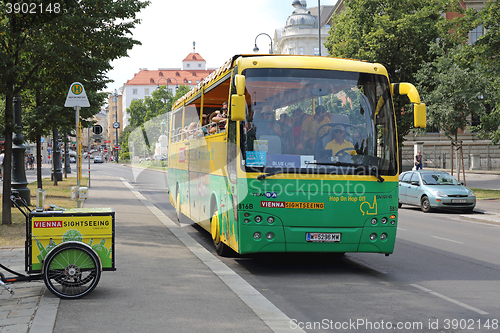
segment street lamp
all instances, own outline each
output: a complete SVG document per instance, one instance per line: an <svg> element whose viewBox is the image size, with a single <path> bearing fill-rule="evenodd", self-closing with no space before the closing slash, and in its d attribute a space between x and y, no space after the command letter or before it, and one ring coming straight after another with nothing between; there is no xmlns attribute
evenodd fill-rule
<svg viewBox="0 0 500 333"><path fill-rule="evenodd" d="M320 0L318 0L318 26L319 44L319 56L321 56L321 15Z"/></svg>
<svg viewBox="0 0 500 333"><path fill-rule="evenodd" d="M167 78L161 77L158 81L157 86L158 90L160 88L160 84L159 84L162 79L166 80L167 82L166 87L167 85L167 92L168 94L168 89L169 81L170 79L174 79L176 82L176 91L178 88L178 82L176 78L172 77ZM169 101L167 98L167 112L168 110L168 105Z"/></svg>
<svg viewBox="0 0 500 333"><path fill-rule="evenodd" d="M178 89L178 82L176 78L171 77L167 78L161 77L158 81L157 89L158 88L160 88L160 84L159 84L162 79L166 80L167 82L166 87L167 85L167 92L168 90L169 80L172 79L174 79L176 82L176 89Z"/></svg>
<svg viewBox="0 0 500 333"><path fill-rule="evenodd" d="M114 125L115 129L115 144L116 158L116 162L117 164L119 160L119 156L118 153L119 153L118 149L116 149L118 146L118 128L119 126ZM114 97L113 99L115 103L115 122L114 124L118 123L118 117L117 113L118 105L117 100L118 102L118 96L117 91L115 88Z"/></svg>
<svg viewBox="0 0 500 333"><path fill-rule="evenodd" d="M253 51L257 53L259 51L259 47L258 49L256 42L257 38L261 35L265 35L269 37L271 42L270 53L271 54L273 54L273 50L272 39L268 34L265 33L261 33L257 35L255 39L255 46L253 50Z"/></svg>

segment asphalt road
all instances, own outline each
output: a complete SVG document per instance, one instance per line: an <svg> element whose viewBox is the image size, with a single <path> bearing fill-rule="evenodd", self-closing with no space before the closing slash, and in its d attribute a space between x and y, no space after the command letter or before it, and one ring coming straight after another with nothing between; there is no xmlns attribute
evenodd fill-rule
<svg viewBox="0 0 500 333"><path fill-rule="evenodd" d="M378 332L391 331L418 332L440 331L452 332L479 331L490 332L499 330L500 310L500 244L500 225L472 222L462 219L459 214L437 212L426 215L416 208L404 206L400 211L397 243L394 254L388 257L376 254L347 254L343 257L328 255L271 255L254 258L221 258L224 263L242 277L306 331L323 331L354 330L361 332L372 330ZM94 171L114 177L123 177L168 216L175 221L175 211L168 202L165 174L147 170L135 170L125 167L108 164L93 167ZM211 252L215 253L209 235L195 226L187 225L182 228Z"/></svg>

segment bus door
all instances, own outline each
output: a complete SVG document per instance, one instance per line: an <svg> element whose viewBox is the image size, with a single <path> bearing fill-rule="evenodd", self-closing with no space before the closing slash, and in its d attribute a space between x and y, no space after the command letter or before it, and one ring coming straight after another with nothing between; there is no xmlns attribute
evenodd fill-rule
<svg viewBox="0 0 500 333"><path fill-rule="evenodd" d="M237 179L238 157L239 146L237 144L237 122L231 121L228 118L228 127L227 131L228 135L227 140L227 175L226 180L227 190L225 194L222 194L221 198L225 196L226 205L228 206L227 223L222 226L229 244L229 246L238 251L238 239L239 239L237 215L238 198L240 194L246 196L246 193L238 193Z"/></svg>
<svg viewBox="0 0 500 333"><path fill-rule="evenodd" d="M186 159L188 178L188 183L186 187L188 189L186 194L187 200L186 204L187 211L183 211L187 215L195 222L199 221L199 211L200 205L198 193L198 188L200 175L199 164L199 147L198 131L200 124L200 117L195 105L185 105L184 123L187 127L186 139L185 140Z"/></svg>

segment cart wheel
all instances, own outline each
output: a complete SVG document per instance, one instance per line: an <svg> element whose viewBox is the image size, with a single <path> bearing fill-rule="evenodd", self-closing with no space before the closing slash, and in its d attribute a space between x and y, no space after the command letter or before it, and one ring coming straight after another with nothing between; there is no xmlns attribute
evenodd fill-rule
<svg viewBox="0 0 500 333"><path fill-rule="evenodd" d="M99 281L101 274L101 264L98 256L93 249L83 244L71 242L72 243L64 243L60 246L55 248L49 253L45 259L43 269L43 279L48 289L55 295L63 299L74 299L82 297L89 293L95 288Z"/></svg>

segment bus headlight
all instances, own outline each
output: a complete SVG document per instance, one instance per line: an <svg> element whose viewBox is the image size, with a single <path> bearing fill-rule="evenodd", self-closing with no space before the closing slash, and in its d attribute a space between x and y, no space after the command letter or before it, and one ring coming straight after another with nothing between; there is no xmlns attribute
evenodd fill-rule
<svg viewBox="0 0 500 333"><path fill-rule="evenodd" d="M250 220L246 218L245 220L244 218L244 223L247 224L251 221Z"/></svg>
<svg viewBox="0 0 500 333"><path fill-rule="evenodd" d="M371 224L374 225L377 223L377 219L376 218L372 218L371 220Z"/></svg>
<svg viewBox="0 0 500 333"><path fill-rule="evenodd" d="M260 223L262 221L262 217L258 215L254 218L255 222Z"/></svg>
<svg viewBox="0 0 500 333"><path fill-rule="evenodd" d="M272 217L268 217L267 221L269 224L273 224L275 220L274 221L274 217L270 216Z"/></svg>
<svg viewBox="0 0 500 333"><path fill-rule="evenodd" d="M269 231L266 235L266 237L268 240L272 240L274 237L274 233L270 232Z"/></svg>
<svg viewBox="0 0 500 333"><path fill-rule="evenodd" d="M384 217L381 219L381 223L384 224L388 223L387 222L387 218L385 217Z"/></svg>
<svg viewBox="0 0 500 333"><path fill-rule="evenodd" d="M376 240L377 236L377 234L373 233L369 236L370 240L374 241L372 240Z"/></svg>
<svg viewBox="0 0 500 333"><path fill-rule="evenodd" d="M387 239L387 234L386 233L382 233L380 236L380 240L384 241L385 240Z"/></svg>
<svg viewBox="0 0 500 333"><path fill-rule="evenodd" d="M261 238L261 234L260 232L256 232L253 234L253 238L256 240L259 240Z"/></svg>

